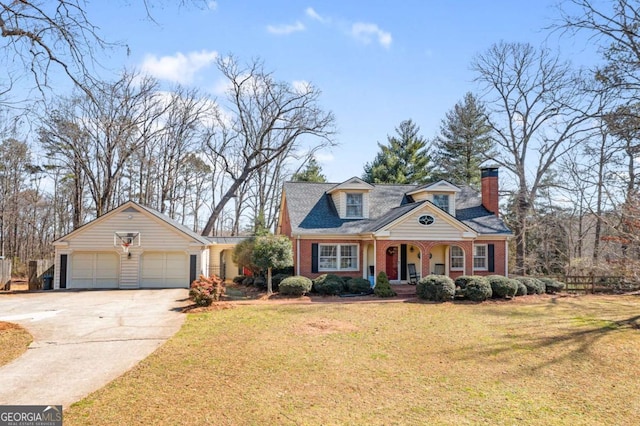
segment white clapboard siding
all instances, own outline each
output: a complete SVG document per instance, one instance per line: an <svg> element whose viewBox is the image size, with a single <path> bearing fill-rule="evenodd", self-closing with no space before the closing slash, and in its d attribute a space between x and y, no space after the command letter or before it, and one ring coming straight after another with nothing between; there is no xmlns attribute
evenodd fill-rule
<svg viewBox="0 0 640 426"><path fill-rule="evenodd" d="M151 247L155 250L165 250L169 251L188 250L192 239L185 234L154 217L140 212L123 211L112 215L88 226L86 230L81 230L68 240L70 250L98 250L110 248L114 249L114 232L138 232L142 248ZM138 245L137 239L130 250L134 250ZM117 250L121 251L120 242L116 240Z"/></svg>
<svg viewBox="0 0 640 426"><path fill-rule="evenodd" d="M421 211L411 214L401 222L392 226L389 230L391 239L420 240L432 241L441 240L461 240L465 230L455 226L441 215L434 212L420 209ZM423 225L418 222L418 218L424 214L429 214L435 218L435 222L428 226Z"/></svg>
<svg viewBox="0 0 640 426"><path fill-rule="evenodd" d="M134 289L139 288L139 278L140 258L140 254L132 249L130 249L131 257L126 254L121 252L120 257L120 283L119 287L122 289Z"/></svg>

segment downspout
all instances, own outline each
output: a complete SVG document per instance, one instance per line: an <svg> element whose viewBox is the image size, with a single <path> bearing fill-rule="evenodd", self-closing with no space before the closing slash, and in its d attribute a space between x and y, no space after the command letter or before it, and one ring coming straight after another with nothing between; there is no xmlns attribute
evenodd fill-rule
<svg viewBox="0 0 640 426"><path fill-rule="evenodd" d="M373 238L374 244L374 260L373 258L374 273L373 278L374 276L374 285L375 285L378 272L377 267L377 240L374 234Z"/></svg>
<svg viewBox="0 0 640 426"><path fill-rule="evenodd" d="M300 275L300 236L299 233L296 237L296 268L295 273L296 275Z"/></svg>

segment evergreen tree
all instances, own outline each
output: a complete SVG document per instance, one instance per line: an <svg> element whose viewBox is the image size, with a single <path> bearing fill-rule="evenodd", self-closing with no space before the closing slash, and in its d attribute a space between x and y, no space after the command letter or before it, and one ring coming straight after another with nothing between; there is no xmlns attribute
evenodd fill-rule
<svg viewBox="0 0 640 426"><path fill-rule="evenodd" d="M324 174L322 174L322 169L313 156L307 164L305 169L299 172L295 173L292 177L291 181L304 182L311 182L322 183L326 182L326 178Z"/></svg>
<svg viewBox="0 0 640 426"><path fill-rule="evenodd" d="M440 128L440 134L435 141L437 169L435 173L436 177L444 179L453 183L470 185L476 188L480 186L480 166L482 162L489 158L492 154L494 144L490 135L491 128L487 120L484 106L472 93L468 92L462 101L458 102L442 121Z"/></svg>
<svg viewBox="0 0 640 426"><path fill-rule="evenodd" d="M373 162L365 165L362 177L366 182L376 183L421 184L430 181L429 158L426 150L427 142L419 133L419 128L411 119L401 122L396 129L397 137L388 137L388 145L378 144L380 150Z"/></svg>

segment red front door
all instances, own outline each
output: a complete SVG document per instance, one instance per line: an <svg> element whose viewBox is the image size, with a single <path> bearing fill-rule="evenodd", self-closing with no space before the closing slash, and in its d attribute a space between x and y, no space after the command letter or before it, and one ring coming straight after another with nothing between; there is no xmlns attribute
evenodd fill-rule
<svg viewBox="0 0 640 426"><path fill-rule="evenodd" d="M389 247L386 251L386 269L385 271L387 275L389 280L398 280L398 247Z"/></svg>

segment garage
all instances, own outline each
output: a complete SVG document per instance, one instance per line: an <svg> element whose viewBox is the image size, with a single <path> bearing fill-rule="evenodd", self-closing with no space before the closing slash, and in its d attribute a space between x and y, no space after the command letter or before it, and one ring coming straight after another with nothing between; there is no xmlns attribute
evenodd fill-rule
<svg viewBox="0 0 640 426"><path fill-rule="evenodd" d="M68 288L118 288L119 282L118 278L119 264L119 257L116 253L110 252L74 252L71 256L71 270L70 279L68 283Z"/></svg>
<svg viewBox="0 0 640 426"><path fill-rule="evenodd" d="M186 253L182 252L144 252L141 258L141 271L140 288L183 288L188 286L189 282L189 261Z"/></svg>

